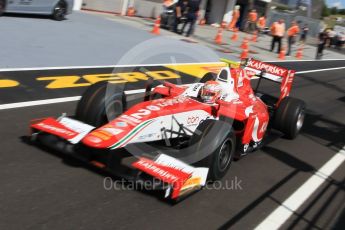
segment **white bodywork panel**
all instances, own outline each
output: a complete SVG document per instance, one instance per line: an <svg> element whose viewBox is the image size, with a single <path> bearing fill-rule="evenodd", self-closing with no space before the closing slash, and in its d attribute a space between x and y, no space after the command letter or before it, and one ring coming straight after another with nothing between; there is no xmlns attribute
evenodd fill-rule
<svg viewBox="0 0 345 230"><path fill-rule="evenodd" d="M176 114L158 117L153 119L153 122L146 127L141 131L139 132L137 136L132 139L131 143L136 143L153 141L160 140L164 139L164 133L163 129L178 132L181 127L177 123L182 124L184 128L186 128L192 132L186 132L191 136L201 122L207 119L215 119L210 114L202 110L193 110L195 111L184 112ZM168 139L175 138L179 135L166 132Z"/></svg>

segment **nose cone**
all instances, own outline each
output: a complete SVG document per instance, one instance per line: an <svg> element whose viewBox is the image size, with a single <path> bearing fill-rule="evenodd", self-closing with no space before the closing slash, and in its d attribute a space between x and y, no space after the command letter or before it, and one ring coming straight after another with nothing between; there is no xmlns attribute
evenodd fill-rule
<svg viewBox="0 0 345 230"><path fill-rule="evenodd" d="M89 134L82 140L83 144L85 144L87 146L95 148L105 148L107 147L105 143L102 139L91 134Z"/></svg>
<svg viewBox="0 0 345 230"><path fill-rule="evenodd" d="M97 148L108 148L117 143L122 137L125 132L124 130L108 125L102 127L91 132L83 138L82 143L90 147Z"/></svg>
<svg viewBox="0 0 345 230"><path fill-rule="evenodd" d="M82 143L86 145L87 146L95 148L106 148L110 147L109 142L110 144L109 139L113 139L105 135L99 135L99 133L91 133L89 134L83 138Z"/></svg>

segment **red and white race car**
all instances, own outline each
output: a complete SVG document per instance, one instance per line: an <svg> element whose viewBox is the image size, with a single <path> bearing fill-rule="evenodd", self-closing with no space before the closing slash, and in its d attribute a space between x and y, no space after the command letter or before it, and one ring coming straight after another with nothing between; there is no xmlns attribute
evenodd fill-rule
<svg viewBox="0 0 345 230"><path fill-rule="evenodd" d="M199 83L187 85L177 85L167 82L153 88L149 82L144 98L134 104L123 91L119 90L117 85L106 82L99 82L89 87L80 100L74 117L62 116L56 119L52 117L34 121L31 125L31 139L65 153L71 155L123 177L141 182L153 178L159 179L160 185L165 190L165 197L176 199L205 185L206 181L220 180L227 172L234 158L239 158L263 145L269 127L280 131L288 138L295 138L303 124L305 112L305 102L288 96L294 77L294 71L252 59L242 61L240 67L232 68L229 61L229 66L221 69L217 76L208 72ZM259 92L258 87L263 78L280 83L280 96L276 98ZM252 89L251 80L259 77L256 89Z"/></svg>

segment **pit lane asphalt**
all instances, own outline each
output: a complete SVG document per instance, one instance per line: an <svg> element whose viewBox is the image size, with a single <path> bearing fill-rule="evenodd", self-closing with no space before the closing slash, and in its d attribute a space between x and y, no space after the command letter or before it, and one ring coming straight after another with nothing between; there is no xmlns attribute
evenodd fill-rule
<svg viewBox="0 0 345 230"><path fill-rule="evenodd" d="M28 121L35 118L58 115L62 112L73 114L77 102L71 102L7 110L0 111L1 136L0 173L0 229L116 229L184 229L188 228L211 229L221 228L252 229L302 184L318 169L345 145L345 88L344 69L302 74L296 77L292 91L292 96L305 100L308 106L308 114L301 135L295 140L291 141L272 135L272 140L266 147L234 163L223 181L230 187L232 181L241 181L242 190L210 189L199 192L173 207L160 200L156 196L137 191L117 190L107 190L103 188L104 175L87 168L77 162L27 144L21 141L21 136L28 134ZM284 225L283 229L294 228L327 229L336 226L340 229L344 227L345 209L344 174L345 168L343 164L332 176ZM345 66L345 62L338 61L336 65L332 62L313 62L279 63L283 65L291 65L298 71ZM25 95L14 95L25 101Z"/></svg>

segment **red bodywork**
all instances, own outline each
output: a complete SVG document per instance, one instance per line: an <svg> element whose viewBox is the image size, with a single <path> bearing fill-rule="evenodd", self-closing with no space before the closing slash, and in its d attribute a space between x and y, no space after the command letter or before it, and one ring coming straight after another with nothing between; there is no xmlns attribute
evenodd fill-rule
<svg viewBox="0 0 345 230"><path fill-rule="evenodd" d="M130 108L120 116L101 127L97 128L85 135L81 140L86 145L95 148L109 148L113 149L125 147L129 143L141 142L137 139L142 137L142 141L145 141L145 135L157 135L158 130L147 133L148 129L154 130L158 126L164 126L164 120L158 120L163 117L179 115L187 113L186 117L182 117L181 124L185 125L189 124L192 119L196 120L200 117L193 118L192 115L197 112L202 113L202 119L220 119L227 118L236 121L239 126L235 129L237 136L241 138L242 144L248 144L251 142L260 142L263 138L267 128L270 119L267 105L259 98L255 95L250 83L252 77L264 70L266 71L266 75L261 77L267 78L273 81L281 83L280 89L281 93L276 105L278 105L283 98L289 95L294 75L294 72L274 65L250 59L245 68L235 68L227 67L222 69L216 80L223 85L223 96L214 104L210 105L197 100L196 95L192 96L185 92L189 91L200 91L201 83L197 83L190 86L181 86L166 82L162 85L154 88L153 94L159 94L165 96L163 99L145 101L137 104ZM54 123L51 118L34 124L33 123L32 128L53 134L68 140L65 135L75 135L72 130L67 127L64 129L63 125ZM194 126L195 129L197 125L195 122ZM163 137L156 137L157 140Z"/></svg>
<svg viewBox="0 0 345 230"><path fill-rule="evenodd" d="M33 131L41 131L62 138L72 144L82 143L92 148L103 149L115 149L122 148L129 144L167 139L162 133L165 128L176 132L173 127L178 123L178 128L182 126L190 131L190 135L193 135L198 125L206 119L221 120L232 120L234 130L238 139L244 146L252 143L256 145L263 139L270 119L269 108L253 91L250 80L265 70L267 74L259 76L281 83L279 98L273 107L277 107L283 98L289 95L295 72L276 66L251 59L247 63L246 68L235 68L227 67L222 69L216 79L222 87L222 94L215 104L208 104L201 101L199 94L203 83L196 83L189 86L185 85L177 85L167 82L154 88L150 100L138 103L110 122L100 127L94 127L79 121L63 116L58 119L50 118L34 121L30 126ZM166 197L170 194L172 199L176 199L191 188L205 186L208 168L195 168L161 153L155 160L142 157L131 166L170 185L172 191L167 190ZM98 161L91 161L95 166L104 168L106 165ZM157 94L164 97L160 99L153 99Z"/></svg>

